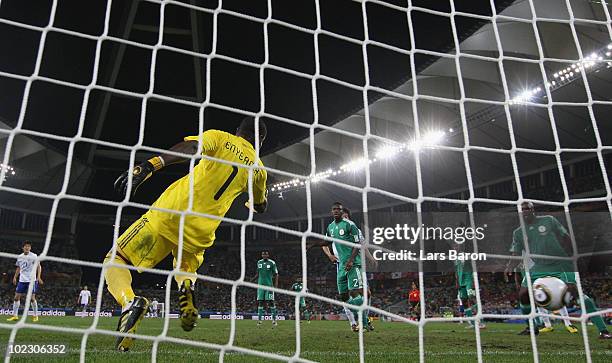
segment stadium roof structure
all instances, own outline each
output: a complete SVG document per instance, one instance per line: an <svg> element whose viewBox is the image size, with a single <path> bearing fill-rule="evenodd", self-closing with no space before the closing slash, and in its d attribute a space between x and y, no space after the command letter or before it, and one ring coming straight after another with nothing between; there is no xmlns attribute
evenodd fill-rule
<svg viewBox="0 0 612 363"><path fill-rule="evenodd" d="M351 134L326 129L315 135L314 146L318 177L313 177L313 205L320 207L314 214L326 213L331 201L340 200L358 210L362 209L361 194L322 180L326 179L359 187L365 187L365 160L370 162L370 186L385 192L368 193L368 208L403 203L386 196L386 191L410 198L418 197L415 151L419 153L423 192L427 196L446 196L468 190L465 160L461 148L466 147L466 135L474 148L467 153L474 189L503 181L514 181L514 173L509 152L512 148L511 133L517 147L534 151L516 153L518 170L521 176L552 169L557 171L557 161L552 153L556 148L548 107L540 107L547 102L545 87L549 87L553 102L568 103L554 106L552 111L561 149L596 149L597 143L589 111L586 106L589 102L584 82L577 70L583 67L587 76L590 95L594 101L611 101L612 63L601 62L610 59L610 32L606 27L579 21L574 23L583 56L596 62L581 61L570 26L562 22L538 21L536 25L542 49L538 49L531 20L532 14L529 1L517 1L503 10L496 23L504 60L498 63L500 55L493 23L487 22L460 43L461 59L456 64L456 57L438 57L418 73L415 85L411 79L370 104L367 111L371 137L368 142L368 159L364 157L362 137L366 134L366 110L362 109L335 124L334 128ZM307 175L311 168L309 137L263 158L267 166ZM274 191L290 209L305 213L306 206L303 180L283 178L281 182L273 185ZM563 1L534 2L537 18L568 20L570 16ZM612 110L609 105L594 103L593 110L602 144L611 145L612 128L605 115ZM573 18L606 20L603 8L585 1L571 1ZM562 163L596 157L595 153L564 152L561 156ZM511 132L502 102L510 98ZM500 65L504 68L508 97L504 93ZM421 140L415 136L415 105ZM543 80L539 61L546 58L542 65L547 75L547 81ZM419 98L413 104L414 86L418 87ZM461 108L461 86L466 99ZM462 86L457 75L458 64L461 72ZM277 220L283 217L282 212L270 219ZM505 150L501 154L485 148ZM461 118L463 112L465 116L465 130Z"/></svg>
<svg viewBox="0 0 612 363"><path fill-rule="evenodd" d="M316 69L313 34L317 24L314 2L272 1L272 21L266 23L267 1L224 1L217 18L217 55L208 66L205 56L212 51L215 1L178 1L165 4L163 46L152 50L158 39L160 6L159 1L113 1L108 36L102 43L97 84L91 91L83 126L83 139L75 144L70 173L65 173L69 139L77 134L84 90L92 79L96 39L104 30L105 1L60 1L46 41L39 75L33 83L22 126L29 131L15 137L9 163L17 172L2 184L10 188L53 194L60 192L66 174L70 176L67 193L114 201L112 180L129 165L130 150L109 144L137 145L144 120L143 146L167 149L183 137L198 132L200 106L207 97L206 73L210 73L210 103L203 112L204 128L234 129L243 116L230 108L258 113L261 102L259 66L266 60L264 32L267 28L269 64L263 71L265 107L271 132L262 149L266 166L308 177L311 172L309 129L315 118L310 80ZM414 157L415 134L412 73L416 74L419 98L416 102L420 134L438 134L438 148L419 147L425 195L439 195L468 188L462 152L455 148L465 147L461 116L465 115L471 145L508 150L512 145L502 102L505 98L498 63L482 57L500 57L490 17L490 1L456 2L454 19L462 56L459 62L466 97L491 102L461 102L451 18L442 14L451 12L449 3L432 5L429 1L412 1L411 20L415 45L420 51L414 56L414 71L410 64L411 37L406 13L396 7L407 5L402 0L367 3L369 45L367 49L371 85L377 88L368 92L370 132L374 137L368 140L369 159L374 159L382 147L387 153L371 164L371 186L408 197L415 197L417 184ZM363 170L350 163L363 157L363 139L366 127L362 92L354 86L365 85L362 45L364 30L360 1L319 1L322 33L317 34L321 77L317 79L318 123L338 131L316 128L314 140L315 173L343 170L312 187L313 214L325 213L331 200L357 201L353 207L360 210L361 194L326 182L330 180L360 187L364 185ZM548 110L535 104L546 102L540 94L523 93L544 86L529 1L496 1L497 25L505 59L502 63L510 97L520 96L510 110L517 147L541 150L555 150ZM17 124L25 83L21 77L32 75L41 28L47 26L50 7L29 8L23 2L5 0L0 7L0 47L12 50L0 58L0 126L8 131ZM554 101L580 104L553 107L561 147L579 149L596 147L587 106L587 96L582 79L577 76L550 89ZM553 20L570 18L564 1L535 2L538 28L548 77L572 65L554 59L580 60L569 24ZM469 154L471 173L475 187L513 176L508 154L473 149ZM297 185L275 198L266 219L304 218L306 207L304 189ZM574 24L584 55L604 55L611 36L606 27L578 19ZM149 204L168 184L187 171L185 166L173 166L143 184L134 200ZM595 100L609 100L611 75L604 61L587 70L590 93ZM4 190L0 192L0 205L34 211L48 211L52 201ZM556 166L552 155L517 153L521 174ZM62 199L61 213L114 214L114 208ZM607 20L600 6L586 1L570 1L574 18ZM608 106L593 105L603 143L609 145L610 126L597 115L609 114ZM155 83L142 116L142 96L149 91L151 57L156 56ZM372 194L371 205L390 203L389 198ZM292 178L270 173L270 184L283 182ZM233 214L245 215L238 202ZM138 151L137 161L152 153ZM0 134L2 150L8 134ZM400 154L393 148L406 144ZM105 145L93 143L89 139L105 141ZM280 119L297 120L293 125Z"/></svg>

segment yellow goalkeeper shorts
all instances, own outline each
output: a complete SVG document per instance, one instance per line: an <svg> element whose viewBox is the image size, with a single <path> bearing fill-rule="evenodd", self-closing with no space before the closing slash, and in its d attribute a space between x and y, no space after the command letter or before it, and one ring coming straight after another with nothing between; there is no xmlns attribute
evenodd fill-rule
<svg viewBox="0 0 612 363"><path fill-rule="evenodd" d="M178 252L178 245L174 243L155 231L147 217L142 217L133 223L120 237L117 241L117 255L135 267L150 268L154 267L171 253L174 257L173 265L176 267ZM192 253L183 249L182 253L180 270L194 274L203 262L204 256L204 249L196 253ZM111 254L110 250L106 257L108 259Z"/></svg>

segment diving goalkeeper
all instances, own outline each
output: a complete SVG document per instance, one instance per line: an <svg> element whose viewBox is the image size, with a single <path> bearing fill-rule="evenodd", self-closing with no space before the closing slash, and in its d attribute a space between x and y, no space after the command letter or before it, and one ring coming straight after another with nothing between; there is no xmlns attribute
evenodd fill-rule
<svg viewBox="0 0 612 363"><path fill-rule="evenodd" d="M152 268L172 252L176 268L179 245L180 212L187 211L190 193L193 197L192 212L224 217L236 197L248 191L249 165L264 166L255 153L255 119L245 117L234 135L218 130L209 130L198 136L185 137L184 141L172 147L170 151L192 155L196 154L201 142L203 155L240 164L238 166L207 159L200 160L191 173L176 181L165 190L154 203L152 207L176 211L172 213L151 209L125 231L117 241L116 255L112 263L123 265L130 265L140 268ZM180 289L179 302L181 325L184 330L189 331L195 327L199 314L193 298L193 291L196 278L195 273L203 261L204 250L211 247L215 239L215 231L222 220L188 214L184 216L182 254L180 270L186 273L174 276ZM129 268L111 267L105 270L106 283L109 291L123 308L117 330L123 333L134 333L148 310L149 301L145 297L136 296L131 286L132 278ZM127 193L128 173L132 173L132 193L156 171L170 164L188 161L190 159L164 154L152 158L123 173L115 182L115 189L122 197ZM253 209L260 214L267 208L266 186L267 172L263 169L255 168L252 176ZM133 337L118 337L115 348L122 351L129 350L133 343ZM264 122L259 120L259 144L263 144L267 131ZM111 261L111 251L104 260L105 264ZM190 176L194 177L190 188Z"/></svg>

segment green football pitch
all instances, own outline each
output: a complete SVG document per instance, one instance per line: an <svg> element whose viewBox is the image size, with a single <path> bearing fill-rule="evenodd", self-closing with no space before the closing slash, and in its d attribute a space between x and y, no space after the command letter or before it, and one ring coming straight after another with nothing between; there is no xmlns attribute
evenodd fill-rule
<svg viewBox="0 0 612 363"><path fill-rule="evenodd" d="M77 329L89 329L93 318L59 317L44 317L37 324L38 329L26 325L17 331L15 344L67 344L67 354L59 356L47 355L14 355L10 360L20 362L78 362L83 334ZM182 332L178 319L171 319L166 335L174 341L159 343L157 362L219 362L219 351L198 346L180 344L176 339L184 339L194 342L205 342L224 346L230 339L230 321L202 319L192 332ZM324 362L354 362L359 360L359 335L351 332L347 323L342 321L314 321L309 324L301 323L301 358ZM366 362L418 362L419 352L418 330L415 326L401 323L376 322L375 331L364 333L364 347ZM425 360L432 362L474 362L477 358L475 333L464 324L450 323L426 323L424 338ZM289 357L295 355L296 327L294 321L281 321L275 329L268 320L259 329L254 321L237 321L233 345L239 347L262 352L270 352ZM533 358L530 337L516 335L524 326L515 324L489 323L480 335L484 362L531 362ZM540 362L582 362L586 361L582 334L568 334L560 325L556 325L556 331L538 336L537 340ZM114 351L114 337L99 333L91 333L86 342L85 360L89 362L151 362L152 341L138 340L130 352L124 353ZM589 326L588 334L593 362L612 362L612 342L597 340L597 331ZM145 319L137 333L154 337L163 333L163 319ZM223 357L225 362L265 362L271 360L228 350ZM0 341L4 352L11 332L9 323L2 323L0 329ZM98 329L112 331L116 326L117 318L99 318ZM40 330L42 326L74 328L78 330L69 333L45 330Z"/></svg>

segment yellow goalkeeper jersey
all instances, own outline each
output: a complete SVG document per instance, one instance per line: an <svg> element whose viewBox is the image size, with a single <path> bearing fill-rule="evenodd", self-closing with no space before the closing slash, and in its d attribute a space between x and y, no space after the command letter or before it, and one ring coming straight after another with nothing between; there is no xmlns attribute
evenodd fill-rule
<svg viewBox="0 0 612 363"><path fill-rule="evenodd" d="M225 215L236 197L244 192L248 192L248 179L249 171L246 167L254 164L263 166L262 162L256 158L256 153L253 145L244 138L225 132L217 130L209 130L198 136L184 137L185 142L192 140L201 142L203 155L234 162L246 166L240 167L212 160L202 159L193 169L193 198L192 211L221 217ZM215 231L221 221L209 218L191 215L186 215L183 228L183 248L189 252L196 253L212 245L215 239ZM153 205L155 207L181 211L187 210L190 192L190 173L175 182L166 189ZM177 244L179 240L180 214L164 212L151 209L145 215L148 219L152 228L164 237ZM253 176L253 200L256 205L265 202L267 173L264 169L254 169Z"/></svg>

